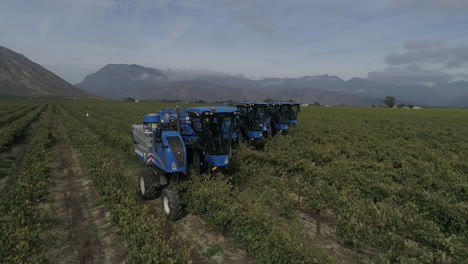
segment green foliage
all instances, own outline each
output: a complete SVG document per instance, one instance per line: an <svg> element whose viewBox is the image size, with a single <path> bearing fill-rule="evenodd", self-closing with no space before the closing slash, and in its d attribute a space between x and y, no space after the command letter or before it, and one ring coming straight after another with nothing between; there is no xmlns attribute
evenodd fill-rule
<svg viewBox="0 0 468 264"><path fill-rule="evenodd" d="M258 263L335 263L335 260L308 242L304 235L295 228L294 222L287 224L277 221L278 217L264 205L254 192L240 191L230 184L228 179L223 180L222 174L215 178L205 176L195 177L185 183L186 192L184 197L190 211L203 215L208 224L216 227L237 240L249 254L254 255Z"/></svg>
<svg viewBox="0 0 468 264"><path fill-rule="evenodd" d="M401 109L397 111L386 109L352 108L305 108L299 118L299 125L289 131L288 135L274 138L266 144L265 151L255 156L255 161L272 170L270 174L290 182L289 191L303 195L306 206L331 213L338 221L337 232L343 238L372 247L381 254L382 261L394 263L460 263L468 258L468 233L466 227L468 223L467 197L468 187L466 161L468 157L468 139L464 131L468 131L468 112L461 110L423 110Z"/></svg>
<svg viewBox="0 0 468 264"><path fill-rule="evenodd" d="M186 263L189 255L189 248L183 247L173 248L181 241L175 236L171 236L168 241L163 232L167 221L164 216L152 216L147 206L142 206L135 195L134 184L123 175L123 166L112 159L112 151L102 142L99 136L88 127L84 121L90 119L84 115L79 116L81 120L69 113L61 107L60 112L65 121L66 131L73 145L80 150L84 164L96 188L100 193L105 205L112 214L112 220L118 227L126 242L129 252L129 262L134 263ZM105 123L101 123L103 130L109 128Z"/></svg>
<svg viewBox="0 0 468 264"><path fill-rule="evenodd" d="M6 110L4 114L1 115L0 120L0 125L16 121L18 118L22 117L28 113L39 107L39 105L31 105L29 106L25 106L17 108L13 108L14 110L10 112L8 111L9 109Z"/></svg>
<svg viewBox="0 0 468 264"><path fill-rule="evenodd" d="M35 106L17 109L17 110L10 114L6 115L0 119L0 125L2 121L9 123L3 125L0 129L0 154L7 149L9 145L13 143L16 139L22 136L25 128L29 126L33 121L37 119L40 114L44 110L46 106L44 105L39 106L35 105Z"/></svg>
<svg viewBox="0 0 468 264"><path fill-rule="evenodd" d="M288 130L288 134L268 139L263 151L256 151L243 146L236 150L228 180L199 177L187 182L185 199L192 211L201 215L208 223L234 238L260 263L325 262L333 261L320 250L301 232L297 219L298 206L317 209L334 217L337 222L336 231L339 236L354 246L362 245L379 254L381 263L463 263L468 257L468 206L467 162L468 158L468 112L464 110L434 109L332 108L311 107L302 109L298 125ZM130 130L131 124L141 123L142 116L169 105L154 103L131 104L108 102L65 103L66 126L71 139L84 156L95 184L108 186L103 196L126 196L133 192L133 179L122 180L122 166L137 163L132 152ZM121 208L113 212L117 220L127 213ZM134 246L133 254L138 254L145 245ZM119 163L114 156L122 154L125 158ZM99 166L107 163L105 171L100 171ZM115 184L126 191L115 191ZM114 203L106 200L106 206ZM144 254L154 254L147 250ZM135 227L136 232L143 232Z"/></svg>
<svg viewBox="0 0 468 264"><path fill-rule="evenodd" d="M22 158L18 175L15 175L14 182L8 192L1 197L0 204L0 258L2 263L36 263L45 262L46 256L42 253L39 238L42 231L48 227L47 217L43 211L39 208L39 204L47 191L49 174L47 171L48 162L50 157L52 140L50 136L51 122L51 108L49 107L36 128L25 148L25 154ZM38 113L33 113L29 118L33 118ZM44 108L41 106L39 110Z"/></svg>
<svg viewBox="0 0 468 264"><path fill-rule="evenodd" d="M201 214L210 225L218 228L238 240L241 245L261 263L290 263L331 262L335 261L313 245L298 228L294 220L296 208L288 199L283 199L287 194L287 190L281 182L275 187L278 191L274 195L270 194L271 189L264 189L261 193L256 190L233 191L234 186L228 181L220 180L221 174L217 180L204 179L207 182L189 181L185 183L187 191L184 197L192 211ZM84 104L80 103L73 106L68 104L64 106L73 119L79 119L82 125L81 132L85 126L90 133L98 136L101 141L100 147L107 142L112 148L120 150L125 156L128 162L137 162L132 151L127 148L131 143L129 128L132 123L140 123L143 115L149 112L154 112L165 105L152 104L152 109L140 110L149 106L136 105L118 107L104 103L100 104ZM241 175L246 171L242 168L233 179L237 181L237 175ZM206 188L198 188L196 182L201 185L206 184ZM290 242L283 244L283 238ZM291 222L288 227L285 221ZM119 138L127 138L123 140L116 140ZM213 203L206 204L207 200ZM89 113L89 118L84 114ZM250 202L244 205L245 201Z"/></svg>

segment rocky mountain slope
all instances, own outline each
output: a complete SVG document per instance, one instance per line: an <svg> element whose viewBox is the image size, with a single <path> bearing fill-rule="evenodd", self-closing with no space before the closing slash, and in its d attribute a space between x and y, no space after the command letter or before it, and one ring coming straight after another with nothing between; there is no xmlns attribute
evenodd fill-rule
<svg viewBox="0 0 468 264"><path fill-rule="evenodd" d="M89 94L70 84L51 72L44 68L40 65L30 60L26 57L7 48L0 46L0 94L25 95L23 96L40 95L74 97L90 97Z"/></svg>

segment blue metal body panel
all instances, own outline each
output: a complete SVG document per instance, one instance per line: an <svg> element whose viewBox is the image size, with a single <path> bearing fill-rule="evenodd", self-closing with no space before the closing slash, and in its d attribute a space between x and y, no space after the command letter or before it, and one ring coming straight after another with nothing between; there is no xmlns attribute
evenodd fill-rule
<svg viewBox="0 0 468 264"><path fill-rule="evenodd" d="M247 136L251 139L256 139L263 138L263 131L247 131Z"/></svg>
<svg viewBox="0 0 468 264"><path fill-rule="evenodd" d="M178 137L184 143L183 139L180 134L176 131L162 131L162 142L160 143L153 144L153 151L152 149L153 159L152 164L156 166L165 172L170 173L181 172L186 171L186 155L184 158L184 164L179 164L177 161L172 149L169 146L168 137ZM186 153L186 149L185 144L182 143L184 153ZM153 140L154 143L154 137Z"/></svg>
<svg viewBox="0 0 468 264"><path fill-rule="evenodd" d="M228 166L229 164L229 155L212 155L206 154L205 156L205 160L211 164L212 166L221 167Z"/></svg>
<svg viewBox="0 0 468 264"><path fill-rule="evenodd" d="M160 123L161 119L159 115L146 115L145 117L144 115L143 122L146 123Z"/></svg>
<svg viewBox="0 0 468 264"><path fill-rule="evenodd" d="M276 124L275 126L277 130L287 130L288 126L287 124Z"/></svg>

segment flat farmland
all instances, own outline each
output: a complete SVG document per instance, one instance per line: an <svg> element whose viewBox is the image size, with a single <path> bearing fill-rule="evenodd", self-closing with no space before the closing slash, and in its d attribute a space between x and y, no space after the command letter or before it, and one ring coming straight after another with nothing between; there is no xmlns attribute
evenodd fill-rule
<svg viewBox="0 0 468 264"><path fill-rule="evenodd" d="M190 177L179 185L186 210L184 217L174 223L165 219L159 200L143 201L138 197L138 175L144 167L134 154L130 125L142 123L143 115L156 112L163 107L175 107L177 103L130 103L106 101L52 101L45 102L7 101L0 106L0 154L2 158L0 180L0 230L4 239L0 240L0 262L38 262L129 263L463 263L468 257L468 109L395 109L352 107L302 107L296 126L289 128L287 133L268 138L254 146L240 145L234 149L231 168L222 175ZM182 108L196 106L179 103Z"/></svg>

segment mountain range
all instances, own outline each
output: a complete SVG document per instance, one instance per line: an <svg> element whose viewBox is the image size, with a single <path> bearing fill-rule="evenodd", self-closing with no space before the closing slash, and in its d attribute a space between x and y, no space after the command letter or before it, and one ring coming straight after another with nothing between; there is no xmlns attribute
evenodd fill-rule
<svg viewBox="0 0 468 264"><path fill-rule="evenodd" d="M266 99L281 100L292 100L307 103L317 102L330 105L377 105L382 103L382 99L386 96L395 96L399 102L432 106L468 106L468 81L456 81L432 84L398 83L385 82L371 76L367 78L353 78L346 81L336 76L328 74L295 78L266 78L258 80L249 79L242 75L236 75L204 70L180 70L170 69L162 70L140 66L135 64L108 64L96 72L86 76L82 82L73 86L55 74L22 55L4 47L0 47L0 94L8 94L28 96L35 95L59 96L88 98L97 96L112 99L119 99L130 97L142 100L154 100L209 101L262 101Z"/></svg>
<svg viewBox="0 0 468 264"><path fill-rule="evenodd" d="M430 85L411 83L396 83L384 82L371 78L353 78L346 81L336 76L328 74L295 78L266 78L258 80L249 79L242 75L236 75L204 70L158 70L137 65L117 64L108 64L95 73L89 75L77 86L89 93L108 98L117 99L125 97L131 97L139 99L196 101L197 100L216 101L231 100L236 101L249 100L260 101L269 98L277 100L286 100L290 99L306 103L318 102L322 104L339 105L365 105L380 104L385 96L395 96L399 102L412 104L434 106L468 106L468 81L460 81L441 83Z"/></svg>
<svg viewBox="0 0 468 264"><path fill-rule="evenodd" d="M342 105L364 105L377 104L382 100L359 95L354 95L326 89L333 87L333 82L341 79L331 76L303 77L307 79L311 78L318 81L312 86L301 78L293 79L285 79L273 78L258 80L252 80L239 75L233 75L209 71L159 70L136 65L118 64L108 64L95 73L89 75L80 83L76 86L92 94L112 99L118 99L128 97L149 100L168 100L195 101L201 100L210 101L242 101L247 100L260 101L270 98L276 100L287 100L291 99L307 103L319 102L323 104Z"/></svg>
<svg viewBox="0 0 468 264"><path fill-rule="evenodd" d="M0 46L0 94L4 94L28 96L37 95L74 97L85 98L91 97L89 94L67 82L38 64L33 62L23 55L15 52L7 48Z"/></svg>

